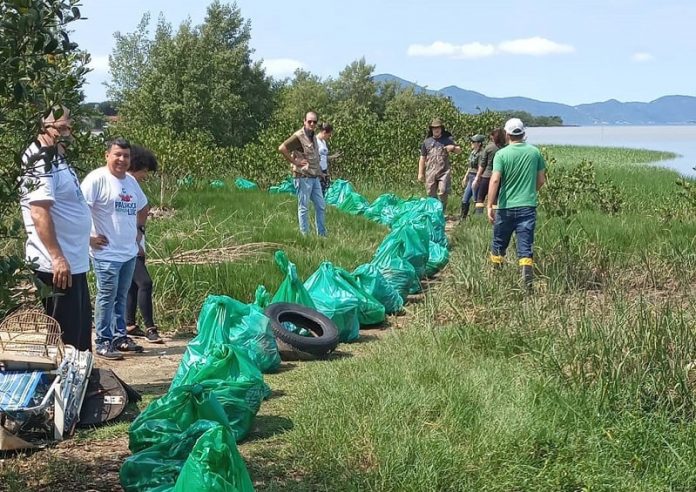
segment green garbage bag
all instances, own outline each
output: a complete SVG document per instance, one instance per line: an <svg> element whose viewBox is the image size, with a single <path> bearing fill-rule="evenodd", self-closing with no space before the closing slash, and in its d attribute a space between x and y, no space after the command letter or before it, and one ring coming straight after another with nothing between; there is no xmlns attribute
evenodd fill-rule
<svg viewBox="0 0 696 492"><path fill-rule="evenodd" d="M222 425L217 425L207 431L199 438L182 468L173 491L178 492L253 492L254 488L245 464L237 448L234 437L228 428Z"/></svg>
<svg viewBox="0 0 696 492"><path fill-rule="evenodd" d="M225 184L223 180L215 179L217 180L211 180L210 183L210 187L214 189L223 189L225 188Z"/></svg>
<svg viewBox="0 0 696 492"><path fill-rule="evenodd" d="M194 181L192 176L187 176L177 179L177 186L184 187L189 187L193 185Z"/></svg>
<svg viewBox="0 0 696 492"><path fill-rule="evenodd" d="M405 300L409 294L414 294L421 291L420 282L413 265L401 257L398 251L392 251L385 249L379 253L375 255L370 263L376 267L388 282L398 293Z"/></svg>
<svg viewBox="0 0 696 492"><path fill-rule="evenodd" d="M181 362L170 387L170 391L180 386L196 384L215 379L225 380L230 383L236 385L246 401L255 412L257 412L264 398L270 395L270 389L266 384L257 366L248 358L247 354L234 345L224 343L210 349L204 356L193 360L189 359L187 366Z"/></svg>
<svg viewBox="0 0 696 492"><path fill-rule="evenodd" d="M255 300L254 304L261 309L265 309L271 302L271 297L264 285L258 285L255 294Z"/></svg>
<svg viewBox="0 0 696 492"><path fill-rule="evenodd" d="M352 273L352 274L358 284L384 306L385 310L385 314L393 314L402 311L404 302L402 297L386 279L375 265L369 263L358 266Z"/></svg>
<svg viewBox="0 0 696 492"><path fill-rule="evenodd" d="M347 286L345 281L338 275L333 265L329 262L323 262L316 271L306 281L304 285L314 302L317 310L329 318L336 324L339 334L339 341L344 342L356 341L359 337L359 311L360 301L353 291Z"/></svg>
<svg viewBox="0 0 696 492"><path fill-rule="evenodd" d="M427 198L413 199L407 200L399 206L399 212L391 224L391 228L396 228L403 224L412 222L418 219L424 215L428 215L431 219L432 229L430 239L444 247L448 247L448 242L445 230L445 218L442 209L442 204L438 199L429 197Z"/></svg>
<svg viewBox="0 0 696 492"><path fill-rule="evenodd" d="M257 184L253 182L240 177L235 180L235 185L238 189L243 190L258 190L259 188Z"/></svg>
<svg viewBox="0 0 696 492"><path fill-rule="evenodd" d="M252 305L244 304L227 296L220 296L210 295L206 299L199 314L198 323L198 334L188 345L180 366L189 366L191 358L202 357L212 348L221 344L229 343L245 351L249 357L262 372L272 372L278 368L281 361L275 337L270 326L270 320L263 314L262 310Z"/></svg>
<svg viewBox="0 0 696 492"><path fill-rule="evenodd" d="M367 325L375 325L381 323L385 320L385 306L364 289L351 274L342 268L336 267L335 272L343 281L346 289L352 292L359 301L358 316L360 326Z"/></svg>
<svg viewBox="0 0 696 492"><path fill-rule="evenodd" d="M449 250L437 243L431 241L430 244L428 261L426 265L426 276L432 276L446 266L449 260Z"/></svg>
<svg viewBox="0 0 696 492"><path fill-rule="evenodd" d="M129 429L129 449L134 453L159 444L180 435L200 419L212 420L229 426L234 433L236 440L240 441L246 437L251 429L258 408L253 408L251 403L246 400L247 393L246 388L228 380L218 379L210 379L193 385L183 385L170 390L165 395L154 401L134 420Z"/></svg>
<svg viewBox="0 0 696 492"><path fill-rule="evenodd" d="M369 219L384 225L391 225L391 224L400 212L400 205L404 201L393 194L384 194L381 195L365 209L364 214Z"/></svg>
<svg viewBox="0 0 696 492"><path fill-rule="evenodd" d="M275 252L275 260L281 271L285 274L285 278L279 287L271 302L288 302L300 304L313 309L316 309L314 301L298 276L296 267L294 263L290 262L285 252L281 250Z"/></svg>
<svg viewBox="0 0 696 492"><path fill-rule="evenodd" d="M325 198L326 203L330 205L336 206L344 201L348 195L356 192L350 183L351 182L341 179L335 179L326 191Z"/></svg>
<svg viewBox="0 0 696 492"><path fill-rule="evenodd" d="M410 223L405 223L392 230L385 238L376 251L375 256L379 256L383 254L389 255L393 257L397 256L409 262L415 269L416 275L419 279L425 276L425 269L429 254L429 241L427 230L422 226L419 231Z"/></svg>
<svg viewBox="0 0 696 492"><path fill-rule="evenodd" d="M139 451L125 459L119 471L120 483L126 492L155 491L170 491L174 486L183 466L199 438L207 431L220 425L218 422L202 419L195 422L180 434L172 434L168 436L159 443Z"/></svg>
<svg viewBox="0 0 696 492"><path fill-rule="evenodd" d="M270 193L289 193L295 195L298 193L295 187L294 181L292 177L285 178L285 180L278 184L270 187L269 190Z"/></svg>
<svg viewBox="0 0 696 492"><path fill-rule="evenodd" d="M356 192L348 194L336 205L338 209L343 211L352 215L359 215L364 213L365 209L369 206L369 202L363 196Z"/></svg>

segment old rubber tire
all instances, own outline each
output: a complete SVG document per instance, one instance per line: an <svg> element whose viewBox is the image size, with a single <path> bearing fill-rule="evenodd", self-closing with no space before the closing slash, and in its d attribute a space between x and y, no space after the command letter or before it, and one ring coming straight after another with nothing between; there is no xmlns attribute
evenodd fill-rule
<svg viewBox="0 0 696 492"><path fill-rule="evenodd" d="M339 342L338 330L333 321L318 311L299 304L281 302L270 304L265 310L265 314L271 321L271 326L276 338L300 351L321 357L326 355L335 349ZM311 332L315 336L309 337L300 335L289 331L283 326L282 322L290 322Z"/></svg>

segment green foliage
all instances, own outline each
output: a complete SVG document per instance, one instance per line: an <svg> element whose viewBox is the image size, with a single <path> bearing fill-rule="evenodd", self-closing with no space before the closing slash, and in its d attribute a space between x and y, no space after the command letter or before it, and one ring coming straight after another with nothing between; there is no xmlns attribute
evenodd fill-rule
<svg viewBox="0 0 696 492"><path fill-rule="evenodd" d="M192 130L182 134L178 134L170 128L165 126L142 126L127 122L117 124L112 128L110 133L120 135L153 151L157 157L159 166L158 173L160 177L160 205L171 205L172 199L178 188L177 179L184 177L199 178L220 176L229 168L230 156L224 149L216 145L212 136L204 131Z"/></svg>
<svg viewBox="0 0 696 492"><path fill-rule="evenodd" d="M77 51L77 45L69 40L68 24L80 18L79 4L77 0L62 1L56 0L8 0L0 3L0 93L0 134L2 138L0 145L0 239L16 238L22 229L17 213L17 204L19 200L18 178L21 174L23 152L31 143L39 132L41 118L57 105L62 104L74 110L73 117L79 121L78 103L81 97L80 89L87 71L88 54ZM14 288L26 278L22 273L23 262L20 257L2 252L0 260L0 316L17 301L13 297Z"/></svg>
<svg viewBox="0 0 696 492"><path fill-rule="evenodd" d="M478 133L487 133L504 122L503 118L499 113L487 112L476 115L462 114L449 99L408 90L397 90L392 86L383 87L371 86L374 97L370 104L365 104L364 91L347 91L343 94L358 94L339 101L329 98L335 84L331 80L323 82L302 72L296 72L295 79L282 89L279 106L272 120L255 141L247 145L233 157L232 171L265 186L276 183L289 173L288 165L276 149L294 131L301 127L305 112L310 108L316 110L321 121L330 121L334 127L334 135L329 145L332 152L341 152L341 158L331 163L331 175L355 181L393 186L413 184L416 180L420 146L425 137L429 123L435 116L443 118L447 128L458 142L465 146L468 136ZM364 68L360 61L352 64L343 73L355 74L357 65ZM453 161L464 163L466 156L464 152L461 156L453 156ZM381 114L371 109L371 106L384 106ZM326 105L328 112L319 111L320 104ZM342 87L350 87L349 82L342 82Z"/></svg>
<svg viewBox="0 0 696 492"><path fill-rule="evenodd" d="M568 219L582 211L589 210L596 210L613 215L619 213L624 201L620 189L611 182L601 181L597 178L594 162L584 159L577 165L572 167L555 166L555 158L547 156L545 158L547 162L547 183L541 191L540 196L540 203L545 212L552 216L556 216Z"/></svg>
<svg viewBox="0 0 696 492"><path fill-rule="evenodd" d="M251 61L250 36L250 23L243 19L236 5L224 5L216 0L208 7L206 18L201 25L193 26L190 21L182 22L175 34L170 24L160 17L153 40L147 37L148 16L144 17L135 33L116 36L116 46L110 60L111 73L116 75L109 95L120 102L119 112L131 127L159 126L169 128L178 136L187 134L192 130L206 132L218 146L240 146L252 139L272 112L273 104L271 85L259 63ZM116 74L123 69L123 75Z"/></svg>
<svg viewBox="0 0 696 492"><path fill-rule="evenodd" d="M526 126L533 127L562 126L563 124L562 118L558 116L535 116L525 111L513 110L503 110L502 112L506 119L513 118L518 118L522 120Z"/></svg>

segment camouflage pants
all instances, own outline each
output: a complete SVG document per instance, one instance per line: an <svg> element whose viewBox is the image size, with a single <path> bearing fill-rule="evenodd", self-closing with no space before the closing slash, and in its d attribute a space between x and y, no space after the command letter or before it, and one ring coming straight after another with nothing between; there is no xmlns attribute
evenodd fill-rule
<svg viewBox="0 0 696 492"><path fill-rule="evenodd" d="M451 191L451 169L442 170L441 168L437 170L426 170L426 178L425 182L427 195L431 197L440 199L443 205L443 214L447 203L448 196Z"/></svg>

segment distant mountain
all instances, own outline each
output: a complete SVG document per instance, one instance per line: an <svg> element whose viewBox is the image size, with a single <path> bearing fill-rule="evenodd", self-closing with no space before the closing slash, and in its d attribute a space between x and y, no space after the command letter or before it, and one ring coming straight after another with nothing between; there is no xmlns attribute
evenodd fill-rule
<svg viewBox="0 0 696 492"><path fill-rule="evenodd" d="M431 90L390 74L375 75L374 80L380 82L394 82L405 88L412 88L418 92L437 93L450 97L460 110L467 113L474 113L487 109L496 111L509 110L525 111L536 116L560 116L566 125L622 124L645 125L679 124L696 123L696 97L673 95L662 97L648 103L640 102L622 102L612 99L602 102L572 106L559 103L539 101L531 98L519 97L493 98L477 92L463 89L456 86L450 86L437 90Z"/></svg>

